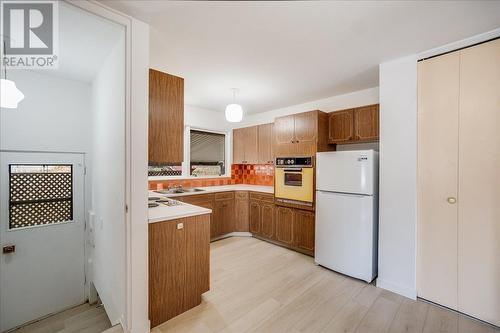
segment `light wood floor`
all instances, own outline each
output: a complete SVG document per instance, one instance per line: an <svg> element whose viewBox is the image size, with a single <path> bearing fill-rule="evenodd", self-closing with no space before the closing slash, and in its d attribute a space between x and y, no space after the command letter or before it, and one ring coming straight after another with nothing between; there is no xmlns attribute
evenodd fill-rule
<svg viewBox="0 0 500 333"><path fill-rule="evenodd" d="M94 333L100 333L111 327L111 324L102 306L99 307L87 303L59 313L16 330L15 330L10 333Z"/></svg>
<svg viewBox="0 0 500 333"><path fill-rule="evenodd" d="M152 333L169 332L194 332L198 333L211 332L289 332L293 333L302 332L367 332L371 333L384 332L418 332L431 333L440 332L461 333L498 332L491 327L441 308L419 301L413 301L398 295L341 275L315 265L312 258L253 238L241 237L232 237L211 244L211 290L205 294L201 305L153 329Z"/></svg>

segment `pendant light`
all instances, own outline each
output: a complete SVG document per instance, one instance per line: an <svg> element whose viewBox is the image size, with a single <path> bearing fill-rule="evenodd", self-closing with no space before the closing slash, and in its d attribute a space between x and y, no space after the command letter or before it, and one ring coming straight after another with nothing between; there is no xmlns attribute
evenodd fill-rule
<svg viewBox="0 0 500 333"><path fill-rule="evenodd" d="M17 109L18 103L24 99L24 95L17 87L14 81L7 79L7 74L6 67L4 64L4 79L0 79L0 107L2 108ZM5 55L5 42L3 43L4 49L4 57Z"/></svg>
<svg viewBox="0 0 500 333"><path fill-rule="evenodd" d="M232 89L233 93L233 103L226 106L225 113L226 120L229 122L241 122L243 117L243 110L241 106L241 105L235 103L237 90L238 89L234 88Z"/></svg>

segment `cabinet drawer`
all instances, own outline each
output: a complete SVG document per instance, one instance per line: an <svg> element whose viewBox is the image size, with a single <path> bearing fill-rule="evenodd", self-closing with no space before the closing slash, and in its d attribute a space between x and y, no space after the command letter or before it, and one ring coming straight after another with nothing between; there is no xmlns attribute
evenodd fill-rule
<svg viewBox="0 0 500 333"><path fill-rule="evenodd" d="M235 191L235 198L238 199L244 200L248 199L249 195L248 192L244 191L246 192L241 191L237 191L236 193Z"/></svg>
<svg viewBox="0 0 500 333"><path fill-rule="evenodd" d="M174 199L191 204L195 204L203 202L210 202L214 200L214 194L199 194L197 195L183 196L179 197L175 197Z"/></svg>
<svg viewBox="0 0 500 333"><path fill-rule="evenodd" d="M223 192L221 193L216 193L215 196L215 200L220 201L218 200L223 200L234 199L234 192Z"/></svg>
<svg viewBox="0 0 500 333"><path fill-rule="evenodd" d="M263 201L265 202L274 203L274 195L272 194L268 194L253 192L251 192L250 195L250 199L253 200Z"/></svg>

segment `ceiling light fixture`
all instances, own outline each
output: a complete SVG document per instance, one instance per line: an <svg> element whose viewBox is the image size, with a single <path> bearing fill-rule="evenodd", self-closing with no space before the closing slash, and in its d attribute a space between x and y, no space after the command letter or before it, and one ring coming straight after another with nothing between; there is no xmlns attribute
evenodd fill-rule
<svg viewBox="0 0 500 333"><path fill-rule="evenodd" d="M15 82L7 79L6 67L4 64L4 79L0 79L0 107L2 108L17 109L18 103L24 99L24 95L16 86ZM4 49L4 56L5 54L5 42L3 43Z"/></svg>
<svg viewBox="0 0 500 333"><path fill-rule="evenodd" d="M236 99L236 94L238 90L239 89L233 88L232 87L233 95L233 103L226 106L225 113L226 120L229 122L241 122L243 117L243 110L241 106L241 105L235 103Z"/></svg>

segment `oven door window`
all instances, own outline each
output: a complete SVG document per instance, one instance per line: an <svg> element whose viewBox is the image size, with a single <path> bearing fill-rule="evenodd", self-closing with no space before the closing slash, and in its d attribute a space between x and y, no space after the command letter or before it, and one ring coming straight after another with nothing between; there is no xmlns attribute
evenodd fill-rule
<svg viewBox="0 0 500 333"><path fill-rule="evenodd" d="M285 171L284 177L285 185L290 186L302 186L302 173L300 172L287 172Z"/></svg>

